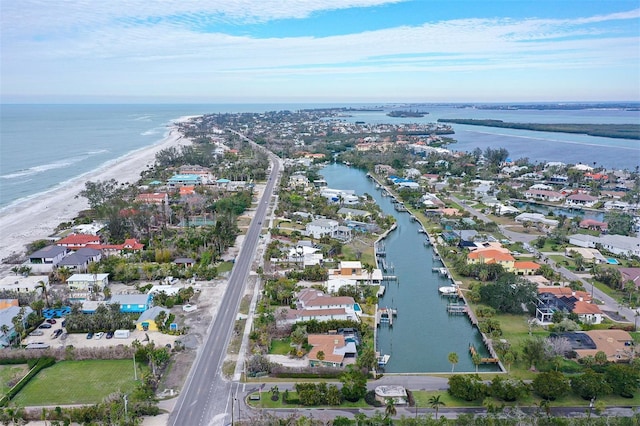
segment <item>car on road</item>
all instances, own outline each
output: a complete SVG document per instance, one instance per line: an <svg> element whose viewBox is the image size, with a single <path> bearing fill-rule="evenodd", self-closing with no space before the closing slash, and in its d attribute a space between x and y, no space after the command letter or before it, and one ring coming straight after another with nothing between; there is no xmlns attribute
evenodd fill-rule
<svg viewBox="0 0 640 426"><path fill-rule="evenodd" d="M51 318L50 319L46 319L46 322L50 324L56 324L56 320Z"/></svg>
<svg viewBox="0 0 640 426"><path fill-rule="evenodd" d="M110 339L113 338L114 334L114 332L112 331L108 331L106 334L106 339Z"/></svg>
<svg viewBox="0 0 640 426"><path fill-rule="evenodd" d="M38 328L43 329L48 329L52 328L52 325L48 323L44 322L46 323L42 323Z"/></svg>
<svg viewBox="0 0 640 426"><path fill-rule="evenodd" d="M101 339L104 335L104 333L103 332L99 332L95 334L95 339Z"/></svg>
<svg viewBox="0 0 640 426"><path fill-rule="evenodd" d="M93 339L94 335L94 333L93 332L89 332L86 336L86 339Z"/></svg>

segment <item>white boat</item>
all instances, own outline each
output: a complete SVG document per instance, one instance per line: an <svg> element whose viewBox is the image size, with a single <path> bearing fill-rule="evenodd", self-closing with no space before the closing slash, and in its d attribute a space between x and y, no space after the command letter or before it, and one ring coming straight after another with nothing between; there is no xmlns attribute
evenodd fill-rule
<svg viewBox="0 0 640 426"><path fill-rule="evenodd" d="M443 295L449 295L456 294L458 291L458 287L456 286L442 286L444 287L439 287L438 291Z"/></svg>

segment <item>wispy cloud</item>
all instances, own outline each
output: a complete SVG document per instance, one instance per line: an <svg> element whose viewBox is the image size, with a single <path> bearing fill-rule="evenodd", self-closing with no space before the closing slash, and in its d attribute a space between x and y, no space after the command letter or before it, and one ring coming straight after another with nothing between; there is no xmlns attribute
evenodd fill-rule
<svg viewBox="0 0 640 426"><path fill-rule="evenodd" d="M265 38L235 35L215 30L215 22L238 25L285 19L306 19L316 13L356 7L371 7L400 2L388 0L289 0L284 3L278 0L221 0L205 6L199 1L139 1L117 2L24 0L17 2L3 2L1 18L3 93L11 88L23 89L29 82L37 90L56 82L73 81L65 72L76 77L76 88L100 90L96 83L78 78L90 75L107 86L116 87L116 83L106 81L115 76L137 82L135 75L154 75L159 83L186 82L197 74L200 85L213 85L226 78L232 81L243 78L276 79L281 77L395 73L480 72L495 70L553 70L632 68L640 62L637 31L640 9L567 19L546 19L486 18L454 19L326 37L317 36Z"/></svg>

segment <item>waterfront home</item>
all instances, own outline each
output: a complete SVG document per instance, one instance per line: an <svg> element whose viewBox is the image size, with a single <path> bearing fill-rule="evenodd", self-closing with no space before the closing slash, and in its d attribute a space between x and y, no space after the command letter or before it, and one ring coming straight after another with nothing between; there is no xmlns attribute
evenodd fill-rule
<svg viewBox="0 0 640 426"><path fill-rule="evenodd" d="M596 230L602 232L606 232L608 228L608 224L606 222L602 222L592 219L585 219L581 221L580 222L578 226L582 229Z"/></svg>
<svg viewBox="0 0 640 426"><path fill-rule="evenodd" d="M354 364L357 356L357 349L356 344L352 341L346 341L345 336L338 334L309 334L307 339L312 348L308 354L309 366L314 367L320 366L325 367L343 367L348 364Z"/></svg>
<svg viewBox="0 0 640 426"><path fill-rule="evenodd" d="M607 235L595 236L583 234L574 234L569 236L569 243L576 246L590 248L595 248L599 245L603 249L617 255L630 256L640 256L640 238L636 237L631 237L619 235Z"/></svg>
<svg viewBox="0 0 640 426"><path fill-rule="evenodd" d="M524 224L526 223L540 225L547 229L554 228L558 226L559 221L554 219L547 219L543 214L539 213L522 213L513 218L516 222Z"/></svg>
<svg viewBox="0 0 640 426"><path fill-rule="evenodd" d="M28 260L24 265L31 267L33 272L43 273L44 272L51 272L54 267L69 253L69 249L66 247L51 245L52 246L47 246L30 254Z"/></svg>
<svg viewBox="0 0 640 426"><path fill-rule="evenodd" d="M376 174L387 175L392 175L397 173L396 169L388 165L382 164L378 164L374 166L374 171Z"/></svg>
<svg viewBox="0 0 640 426"><path fill-rule="evenodd" d="M320 189L320 195L326 198L330 202L334 203L338 203L341 205L354 205L360 203L360 198L356 195L354 190L341 190L324 187Z"/></svg>
<svg viewBox="0 0 640 426"><path fill-rule="evenodd" d="M613 201L608 201L604 203L604 209L609 210L627 212L631 213L640 211L640 203L632 204L623 201L615 200Z"/></svg>
<svg viewBox="0 0 640 426"><path fill-rule="evenodd" d="M66 282L70 290L84 292L95 292L99 291L108 285L109 281L108 280L109 274L104 273L98 274L77 273L68 278Z"/></svg>
<svg viewBox="0 0 640 426"><path fill-rule="evenodd" d="M200 177L203 184L208 184L213 181L213 177L210 169L199 165L184 165L180 167L179 172L182 175L195 175Z"/></svg>
<svg viewBox="0 0 640 426"><path fill-rule="evenodd" d="M43 284L48 291L49 287L49 279L48 275L31 275L27 276L21 275L11 275L0 279L0 290L11 291L19 293L30 293L34 292L39 295L42 293L42 286Z"/></svg>
<svg viewBox="0 0 640 426"><path fill-rule="evenodd" d="M96 235L86 234L71 234L55 243L58 246L67 248L70 250L76 250L91 244L100 244L100 237Z"/></svg>
<svg viewBox="0 0 640 426"><path fill-rule="evenodd" d="M285 315L285 322L292 323L314 320L322 322L332 320L348 320L359 321L359 317L356 311L360 309L353 298L345 296L337 297L330 296L319 290L309 288L301 291L297 294L296 303L296 309L284 308L282 310Z"/></svg>
<svg viewBox="0 0 640 426"><path fill-rule="evenodd" d="M287 257L286 262L298 263L303 267L311 266L321 264L324 258L323 254L318 248L308 245L302 245L298 245L290 248ZM276 258L276 262L278 261Z"/></svg>
<svg viewBox="0 0 640 426"><path fill-rule="evenodd" d="M562 201L565 197L565 195L559 192L555 191L541 190L533 189L529 189L525 191L525 198L530 199L541 201L553 202L557 202Z"/></svg>
<svg viewBox="0 0 640 426"><path fill-rule="evenodd" d="M327 236L331 238L336 238L338 232L339 222L335 220L329 219L315 219L306 225L305 230L305 235L310 236L317 239Z"/></svg>
<svg viewBox="0 0 640 426"><path fill-rule="evenodd" d="M491 248L487 249L477 249L471 252L467 256L467 264L499 264L506 270L513 270L515 259L512 255L504 251Z"/></svg>
<svg viewBox="0 0 640 426"><path fill-rule="evenodd" d="M587 194L580 193L576 193L571 195L566 198L565 203L566 206L575 207L593 207L599 200L598 198Z"/></svg>
<svg viewBox="0 0 640 426"><path fill-rule="evenodd" d="M371 216L371 213L367 211L363 210L347 208L343 207L338 210L337 214L344 217L348 219L359 218L365 218Z"/></svg>
<svg viewBox="0 0 640 426"><path fill-rule="evenodd" d="M381 284L383 277L382 271L376 268L372 271L371 275L364 269L360 261L341 261L339 264L337 269L329 269L328 273L329 279L349 279L357 281L360 284L368 284L377 285Z"/></svg>
<svg viewBox="0 0 640 426"><path fill-rule="evenodd" d="M582 323L591 324L600 324L603 319L603 313L597 305L591 302L591 295L584 291L575 291L568 287L559 287L553 286L549 287L538 287L538 298L535 317L538 322L544 324L551 324L554 312L559 311L567 314L572 313L576 314Z"/></svg>
<svg viewBox="0 0 640 426"><path fill-rule="evenodd" d="M73 233L79 234L83 234L98 235L101 230L107 225L101 222L97 222L93 222L88 224L83 224L75 225L72 229Z"/></svg>
<svg viewBox="0 0 640 426"><path fill-rule="evenodd" d="M12 305L0 310L0 347L6 347L10 346L11 341L17 334L15 330L15 326L13 319L20 314L20 311L23 310L22 322L23 328L26 328L26 318L34 311L28 306L21 307L16 305ZM2 330L6 328L6 332Z"/></svg>
<svg viewBox="0 0 640 426"><path fill-rule="evenodd" d="M167 185L171 188L178 188L184 186L198 186L202 185L202 179L199 175L189 174L176 174L167 181Z"/></svg>

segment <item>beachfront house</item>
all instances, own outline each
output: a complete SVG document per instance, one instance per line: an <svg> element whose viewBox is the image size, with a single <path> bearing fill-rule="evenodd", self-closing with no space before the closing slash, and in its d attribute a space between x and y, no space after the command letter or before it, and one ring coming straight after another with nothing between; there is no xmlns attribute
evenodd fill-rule
<svg viewBox="0 0 640 426"><path fill-rule="evenodd" d="M51 272L56 265L71 251L66 247L51 245L36 251L29 255L29 258L25 265L31 268L32 272L40 273Z"/></svg>
<svg viewBox="0 0 640 426"><path fill-rule="evenodd" d="M71 234L59 240L55 243L57 246L69 248L67 249L71 250L77 250L91 244L100 244L101 242L99 235L85 234Z"/></svg>
<svg viewBox="0 0 640 426"><path fill-rule="evenodd" d="M102 251L87 247L83 247L72 253L66 256L58 263L58 267L66 267L73 271L86 272L90 263L95 262L99 262L102 256Z"/></svg>

